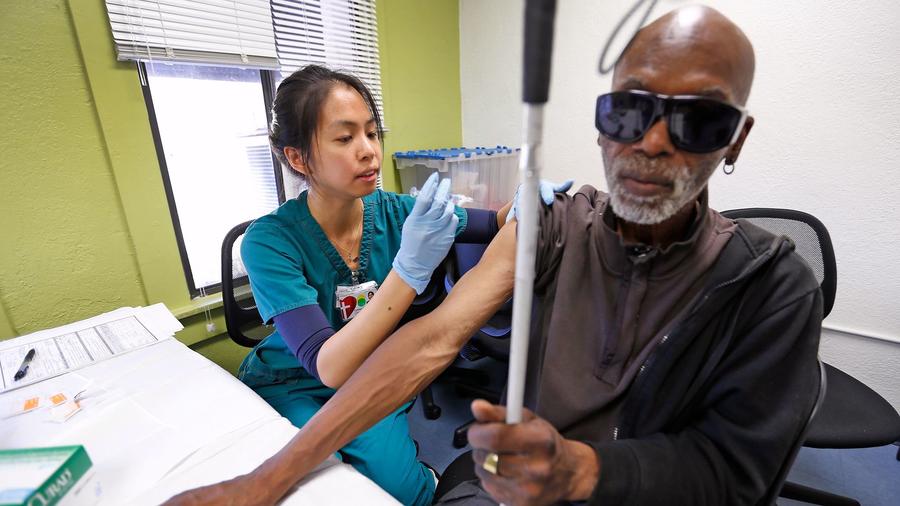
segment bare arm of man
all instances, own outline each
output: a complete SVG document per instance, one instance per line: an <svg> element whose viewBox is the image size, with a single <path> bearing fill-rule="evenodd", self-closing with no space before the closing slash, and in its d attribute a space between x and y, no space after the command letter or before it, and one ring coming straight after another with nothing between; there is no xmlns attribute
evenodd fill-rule
<svg viewBox="0 0 900 506"><path fill-rule="evenodd" d="M216 500L228 499L230 504L272 504L282 497L290 488L329 456L418 393L447 367L470 336L487 321L512 294L514 279L516 224L511 223L500 231L478 264L459 281L445 301L433 312L404 326L388 338L341 387L336 393L280 452L271 457L251 473L229 481L185 492L171 499L167 504L214 504Z"/></svg>

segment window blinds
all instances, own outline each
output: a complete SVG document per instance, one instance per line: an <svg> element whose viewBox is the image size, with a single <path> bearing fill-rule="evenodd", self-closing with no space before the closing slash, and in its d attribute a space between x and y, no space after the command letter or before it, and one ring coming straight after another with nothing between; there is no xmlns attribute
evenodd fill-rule
<svg viewBox="0 0 900 506"><path fill-rule="evenodd" d="M383 115L375 0L272 0L271 4L278 59L284 76L307 64L314 63L325 65L332 69L346 71L360 77L374 94L379 110Z"/></svg>
<svg viewBox="0 0 900 506"><path fill-rule="evenodd" d="M374 94L380 111L382 102L375 0L105 0L119 60L157 61L268 69L280 68L284 76L309 63L316 63L352 73L364 80Z"/></svg>
<svg viewBox="0 0 900 506"><path fill-rule="evenodd" d="M278 68L270 5L268 0L105 0L119 60L156 61L270 69Z"/></svg>

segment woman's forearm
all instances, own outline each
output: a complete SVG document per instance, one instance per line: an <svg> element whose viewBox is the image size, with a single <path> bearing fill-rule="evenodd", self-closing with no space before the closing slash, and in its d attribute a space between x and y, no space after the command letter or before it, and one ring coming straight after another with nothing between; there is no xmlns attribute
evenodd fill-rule
<svg viewBox="0 0 900 506"><path fill-rule="evenodd" d="M513 204L513 201L510 201L500 209L497 213L497 220L498 228L502 229L506 223L506 218Z"/></svg>
<svg viewBox="0 0 900 506"><path fill-rule="evenodd" d="M359 314L326 341L320 348L316 362L317 372L322 382L332 388L339 388L384 340L394 329L415 298L415 291L408 285L392 270L374 296L366 305Z"/></svg>

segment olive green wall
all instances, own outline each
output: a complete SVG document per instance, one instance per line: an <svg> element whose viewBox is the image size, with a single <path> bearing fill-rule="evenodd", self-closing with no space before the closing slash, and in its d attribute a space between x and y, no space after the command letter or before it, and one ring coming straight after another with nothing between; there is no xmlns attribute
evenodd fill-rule
<svg viewBox="0 0 900 506"><path fill-rule="evenodd" d="M386 122L389 129L385 141L385 168L394 167L389 154L404 150L454 146L460 146L462 142L459 54L458 0L378 0L379 37ZM386 188L400 191L396 170L385 170L383 179Z"/></svg>
<svg viewBox="0 0 900 506"><path fill-rule="evenodd" d="M16 335L71 321L121 306L145 304L147 299L137 269L135 251L110 165L67 5L61 1L40 2L4 2L0 25L2 44L0 60L0 110L2 114L2 155L0 159L0 234L0 301L3 307L4 326Z"/></svg>
<svg viewBox="0 0 900 506"><path fill-rule="evenodd" d="M116 60L103 0L43 0L39 2L4 1L0 25L0 103L2 136L0 145L0 339L15 336L81 319L123 306L164 302L187 326L177 337L232 371L246 351L218 334L225 329L220 310L214 310L218 332L206 333L203 307L219 307L219 297L191 300L185 282L135 65ZM389 155L392 151L461 144L458 19L458 0L379 0L378 12L385 114L390 131L386 137L385 187L395 190L397 178Z"/></svg>

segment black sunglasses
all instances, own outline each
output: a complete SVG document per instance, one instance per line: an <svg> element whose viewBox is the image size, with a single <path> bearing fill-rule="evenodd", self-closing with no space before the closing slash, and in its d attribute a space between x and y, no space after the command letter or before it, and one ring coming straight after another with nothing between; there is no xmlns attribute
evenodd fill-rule
<svg viewBox="0 0 900 506"><path fill-rule="evenodd" d="M596 101L595 125L601 134L613 141L623 143L632 143L640 140L661 117L666 116L669 137L676 148L693 153L709 153L733 144L737 140L748 114L746 109L710 98L698 96L668 96L640 90L627 90L600 95Z"/></svg>

